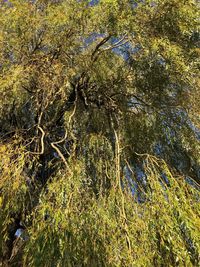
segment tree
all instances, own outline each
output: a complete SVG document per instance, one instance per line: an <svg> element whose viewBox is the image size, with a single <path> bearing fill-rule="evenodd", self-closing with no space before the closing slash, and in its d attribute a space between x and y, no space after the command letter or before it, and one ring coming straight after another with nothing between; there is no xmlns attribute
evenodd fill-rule
<svg viewBox="0 0 200 267"><path fill-rule="evenodd" d="M199 196L200 161L199 102L200 97L199 82L199 18L198 1L192 0L151 1L113 0L88 1L62 0L12 0L0 2L0 122L1 132L0 225L1 233L0 237L1 247L0 256L3 266L106 266L198 266L200 249ZM15 236L17 228L24 235Z"/></svg>

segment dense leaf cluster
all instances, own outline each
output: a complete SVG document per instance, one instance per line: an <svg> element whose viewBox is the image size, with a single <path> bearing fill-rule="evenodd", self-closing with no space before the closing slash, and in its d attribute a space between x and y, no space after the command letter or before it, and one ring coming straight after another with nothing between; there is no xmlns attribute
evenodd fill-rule
<svg viewBox="0 0 200 267"><path fill-rule="evenodd" d="M200 211L199 207L200 163L200 130L199 50L199 3L195 0L157 0L153 1L111 0L90 1L62 0L11 0L7 1L0 0L0 206L0 266L32 266L36 267L67 266L198 266L200 259ZM23 234L16 238L16 231L20 229Z"/></svg>

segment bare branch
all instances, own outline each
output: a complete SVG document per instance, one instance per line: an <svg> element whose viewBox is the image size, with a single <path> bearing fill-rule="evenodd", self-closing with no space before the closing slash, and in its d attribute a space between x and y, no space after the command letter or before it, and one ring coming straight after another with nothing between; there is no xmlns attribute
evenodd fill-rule
<svg viewBox="0 0 200 267"><path fill-rule="evenodd" d="M68 135L68 132L66 128L65 136L61 139L55 142L51 142L51 146L55 149L58 154L63 161L66 167L68 167L68 164L65 158L60 150L57 146L59 144L65 141ZM74 104L74 108L72 113L69 117L68 124L69 125L72 119L75 114L77 106L77 87L75 88L76 92L76 98Z"/></svg>
<svg viewBox="0 0 200 267"><path fill-rule="evenodd" d="M41 151L39 152L31 152L30 150L30 153L36 155L40 155L44 154L44 141L45 133L43 129L39 126L38 127L38 128L41 132L42 133L41 140Z"/></svg>
<svg viewBox="0 0 200 267"><path fill-rule="evenodd" d="M109 35L102 40L101 41L98 45L97 43L97 45L91 56L92 59L95 60L96 60L96 57L95 57L97 53L98 52L100 47L104 45L111 37L110 33Z"/></svg>

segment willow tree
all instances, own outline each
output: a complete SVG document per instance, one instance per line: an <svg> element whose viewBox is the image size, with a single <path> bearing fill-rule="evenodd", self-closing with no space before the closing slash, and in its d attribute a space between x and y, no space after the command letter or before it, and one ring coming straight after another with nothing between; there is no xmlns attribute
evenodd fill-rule
<svg viewBox="0 0 200 267"><path fill-rule="evenodd" d="M200 211L199 207L200 161L199 129L200 123L199 105L200 101L199 78L199 21L198 0L157 0L153 1L111 0L89 1L63 0L12 0L6 1L0 0L0 118L1 138L0 151L1 155L0 198L0 249L1 266L32 266L36 267L67 266L138 266L198 266L200 259ZM21 236L15 232L21 228Z"/></svg>

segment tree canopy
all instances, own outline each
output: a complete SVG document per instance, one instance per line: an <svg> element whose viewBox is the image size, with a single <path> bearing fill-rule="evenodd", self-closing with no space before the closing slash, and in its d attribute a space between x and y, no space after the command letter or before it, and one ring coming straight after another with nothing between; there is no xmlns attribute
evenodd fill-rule
<svg viewBox="0 0 200 267"><path fill-rule="evenodd" d="M120 266L198 266L200 258L200 124L199 56L200 52L199 21L199 1L195 0L143 0L101 0L97 1L81 0L0 0L0 197L0 266L32 266L36 267L69 266L109 267ZM15 233L21 229L21 235Z"/></svg>

